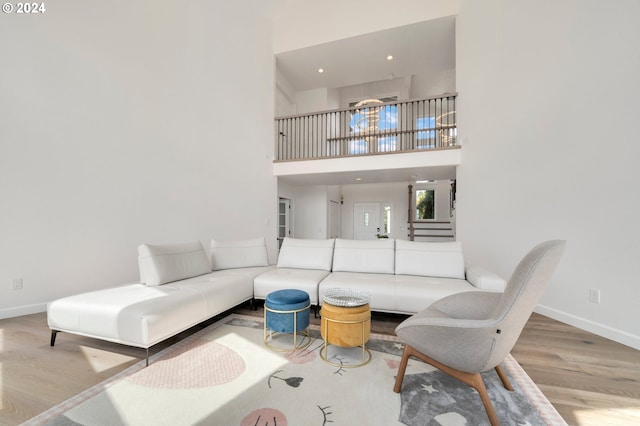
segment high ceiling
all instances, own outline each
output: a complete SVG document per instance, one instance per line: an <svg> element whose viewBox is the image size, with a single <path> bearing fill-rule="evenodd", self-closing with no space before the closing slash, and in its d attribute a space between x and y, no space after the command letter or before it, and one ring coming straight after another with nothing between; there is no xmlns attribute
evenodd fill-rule
<svg viewBox="0 0 640 426"><path fill-rule="evenodd" d="M322 88L338 88L415 75L441 75L455 68L455 17L451 16L362 35L306 48L281 53L276 56L277 68L297 92ZM455 167L433 168L419 168L382 170L366 172L348 172L289 176L280 178L294 184L304 185L317 184L344 184L401 181L410 181L414 179L455 179ZM394 55L392 60L387 59L387 55ZM318 72L319 67L323 69L323 73Z"/></svg>
<svg viewBox="0 0 640 426"><path fill-rule="evenodd" d="M277 67L297 91L301 91L320 88L338 88L388 79L391 75L395 78L421 74L439 74L455 68L455 17L445 17L345 39L297 50L276 54ZM387 60L387 55L393 55L393 60ZM323 73L318 72L319 68L325 69Z"/></svg>

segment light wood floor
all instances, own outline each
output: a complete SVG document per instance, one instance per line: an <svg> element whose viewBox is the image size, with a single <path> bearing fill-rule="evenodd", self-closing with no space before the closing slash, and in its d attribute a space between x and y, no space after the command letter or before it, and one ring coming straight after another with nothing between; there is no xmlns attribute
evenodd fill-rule
<svg viewBox="0 0 640 426"><path fill-rule="evenodd" d="M512 354L570 425L640 425L640 352L534 313L526 326ZM119 372L146 356L143 350L68 334L59 334L54 349L49 346L50 331L46 325L46 314L42 313L4 320L0 320L0 425L17 425ZM393 334L395 327L406 316L374 313L371 332ZM157 352L220 318L215 318L154 347L151 352ZM253 311L241 306L235 311L246 315L262 316L262 310Z"/></svg>

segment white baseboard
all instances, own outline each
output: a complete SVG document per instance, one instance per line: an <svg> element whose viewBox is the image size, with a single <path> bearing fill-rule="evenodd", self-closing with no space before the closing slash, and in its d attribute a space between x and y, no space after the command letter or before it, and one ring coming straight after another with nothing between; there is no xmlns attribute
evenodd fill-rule
<svg viewBox="0 0 640 426"><path fill-rule="evenodd" d="M598 323L542 305L537 305L535 312L559 321L576 327L633 348L640 350L640 336L639 336Z"/></svg>
<svg viewBox="0 0 640 426"><path fill-rule="evenodd" d="M41 303L39 304L25 305L17 307L10 308L0 309L0 319L12 318L15 317L32 314L36 313L45 312L47 308L47 303Z"/></svg>

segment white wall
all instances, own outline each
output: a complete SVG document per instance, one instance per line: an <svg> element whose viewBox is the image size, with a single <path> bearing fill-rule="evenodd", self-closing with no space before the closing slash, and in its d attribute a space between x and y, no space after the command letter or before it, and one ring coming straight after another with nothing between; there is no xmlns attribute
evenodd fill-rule
<svg viewBox="0 0 640 426"><path fill-rule="evenodd" d="M385 80L340 88L341 108L349 108L349 103L371 98L379 99L385 97L396 96L399 101L407 100L409 97L409 88L411 79L399 78L389 80Z"/></svg>
<svg viewBox="0 0 640 426"><path fill-rule="evenodd" d="M327 228L328 224L328 190L326 185L318 185L314 186L305 186L297 187L294 197L294 238L323 239L327 238L328 232Z"/></svg>
<svg viewBox="0 0 640 426"><path fill-rule="evenodd" d="M277 196L275 179L272 174L274 76L271 23L263 17L263 1L214 2L150 1L112 3L58 0L41 16L3 15L0 27L0 49L4 54L0 73L0 317L43 310L46 302L64 295L137 281L137 246L143 242L164 243L200 240L208 247L209 240L265 236L270 245L270 256L275 257ZM23 291L9 291L12 278L23 278Z"/></svg>
<svg viewBox="0 0 640 426"><path fill-rule="evenodd" d="M297 113L301 114L319 111L325 111L329 109L329 96L328 89L324 88L315 89L296 92Z"/></svg>
<svg viewBox="0 0 640 426"><path fill-rule="evenodd" d="M292 200L292 227L291 232L293 238L322 239L327 238L328 216L328 204L330 196L329 188L334 188L323 185L296 185L280 180L278 183L278 196ZM331 198L335 198L333 195L336 191L331 189Z"/></svg>
<svg viewBox="0 0 640 426"><path fill-rule="evenodd" d="M456 92L455 73L455 68L442 74L435 75L425 74L416 75L412 76L409 98L414 99L436 96L446 93L452 93Z"/></svg>
<svg viewBox="0 0 640 426"><path fill-rule="evenodd" d="M633 0L617 0L613 2L564 0L553 2L553 12L536 2L504 0L462 0L457 24L458 130L463 146L462 164L458 172L458 235L469 259L508 277L519 259L536 243L549 239L568 240L567 250L550 287L542 299L540 312L640 349L640 261L640 224L638 217L640 202L636 185L640 177L637 161L640 156L636 125L640 114L640 28L636 21L640 13L640 2ZM590 288L601 290L601 304L589 303Z"/></svg>
<svg viewBox="0 0 640 426"><path fill-rule="evenodd" d="M308 0L274 0L275 12L274 35L274 52L278 53L315 45L368 33L452 15L458 12L459 0L395 0L392 6L388 1L364 0L325 0L321 2ZM367 16L363 18L363 10Z"/></svg>
<svg viewBox="0 0 640 426"><path fill-rule="evenodd" d="M276 66L275 75L276 81L274 105L275 115L277 117L296 114L297 108L295 103L296 95L296 91L282 72L281 73Z"/></svg>

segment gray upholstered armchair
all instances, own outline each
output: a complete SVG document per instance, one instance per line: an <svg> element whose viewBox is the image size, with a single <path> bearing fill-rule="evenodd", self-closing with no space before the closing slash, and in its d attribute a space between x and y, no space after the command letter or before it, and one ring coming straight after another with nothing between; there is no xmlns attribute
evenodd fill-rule
<svg viewBox="0 0 640 426"><path fill-rule="evenodd" d="M394 388L394 392L400 392L409 357L413 356L468 384L478 391L492 425L500 424L480 373L495 368L505 388L512 391L511 386L500 365L515 344L524 326L543 293L559 261L565 246L565 241L548 241L533 248L517 266L503 293L471 292L455 294L439 300L423 311L407 319L396 328L396 333L406 344Z"/></svg>

